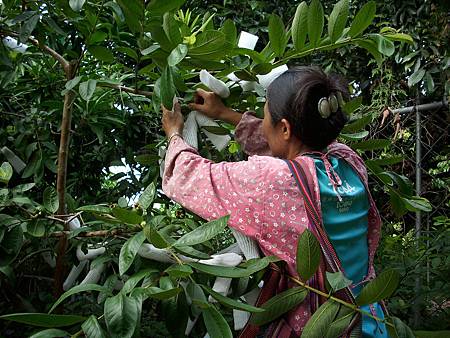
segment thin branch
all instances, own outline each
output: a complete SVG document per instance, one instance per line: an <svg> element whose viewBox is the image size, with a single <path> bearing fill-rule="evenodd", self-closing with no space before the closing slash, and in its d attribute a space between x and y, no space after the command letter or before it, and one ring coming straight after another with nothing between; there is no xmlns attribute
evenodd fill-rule
<svg viewBox="0 0 450 338"><path fill-rule="evenodd" d="M128 87L120 85L111 84L107 83L99 83L98 86L102 87L106 87L129 93L150 97L154 94L152 92L141 90L135 89Z"/></svg>
<svg viewBox="0 0 450 338"><path fill-rule="evenodd" d="M82 237L86 238L93 237L101 237L118 236L122 234L130 233L134 233L136 231L126 231L119 229L115 229L113 230L103 230L88 232L80 233L75 236L76 237ZM51 237L60 237L67 236L71 234L71 231L56 231L58 232L54 232L49 235Z"/></svg>
<svg viewBox="0 0 450 338"><path fill-rule="evenodd" d="M2 114L8 115L12 116L19 117L23 118L27 116L26 115L18 114L19 113L6 112L2 112Z"/></svg>
<svg viewBox="0 0 450 338"><path fill-rule="evenodd" d="M342 305L355 311L365 315L379 322L382 322L389 326L393 327L394 325L386 320L373 315L370 313L366 311L362 310L356 305L347 302L341 299L335 297L330 294L328 294L312 287L298 279L294 277L290 276L288 276L291 280L305 288L327 299L332 300Z"/></svg>

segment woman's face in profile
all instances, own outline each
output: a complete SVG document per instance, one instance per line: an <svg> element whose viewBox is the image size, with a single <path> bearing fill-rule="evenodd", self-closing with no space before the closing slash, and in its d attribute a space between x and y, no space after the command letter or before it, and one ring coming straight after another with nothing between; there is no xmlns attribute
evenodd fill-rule
<svg viewBox="0 0 450 338"><path fill-rule="evenodd" d="M286 143L283 137L283 127L280 122L274 126L272 123L271 114L270 114L267 101L264 107L264 117L262 125L262 130L263 134L267 141L273 155L273 156L281 158L285 158L286 154Z"/></svg>

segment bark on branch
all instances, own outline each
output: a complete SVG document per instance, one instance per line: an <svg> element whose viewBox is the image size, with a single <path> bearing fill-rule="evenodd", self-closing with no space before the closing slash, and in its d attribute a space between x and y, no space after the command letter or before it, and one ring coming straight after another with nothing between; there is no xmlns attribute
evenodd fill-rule
<svg viewBox="0 0 450 338"><path fill-rule="evenodd" d="M87 232L77 234L75 237L82 237L86 238L97 237L105 237L116 236L129 233L135 233L135 231L126 231L119 229L115 229L113 230L102 230ZM58 231L50 234L49 236L58 238L70 235L71 231Z"/></svg>

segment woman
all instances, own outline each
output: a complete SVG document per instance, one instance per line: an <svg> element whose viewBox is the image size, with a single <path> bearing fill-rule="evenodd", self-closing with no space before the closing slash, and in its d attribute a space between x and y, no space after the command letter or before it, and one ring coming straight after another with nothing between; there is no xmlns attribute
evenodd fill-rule
<svg viewBox="0 0 450 338"><path fill-rule="evenodd" d="M268 88L263 120L257 118L250 112L241 114L226 107L216 95L202 90L197 91L197 103L190 104L191 108L213 118L220 119L236 125L235 135L244 152L251 155L248 160L234 163L215 163L198 155L197 151L184 142L181 136L183 121L179 105L175 106L174 113L163 108L163 128L169 139L163 185L165 194L199 216L209 220L230 214L229 226L256 240L265 255L275 255L286 262L289 274L297 276L295 267L296 251L298 237L310 224L303 197L297 185L293 163L309 177L314 202L318 210L329 240L339 259L340 268L353 283L351 293L357 297L363 283L374 276L373 259L380 235L380 219L367 185L367 174L362 159L348 147L335 141L347 119L342 109L343 101L348 95L347 86L336 77L332 77L313 67L302 67L285 71ZM309 306L302 306L289 312L286 321L295 334L300 335L303 327L312 313ZM363 337L387 337L385 326L363 315L362 325ZM379 305L375 304L362 308L383 319L383 314Z"/></svg>

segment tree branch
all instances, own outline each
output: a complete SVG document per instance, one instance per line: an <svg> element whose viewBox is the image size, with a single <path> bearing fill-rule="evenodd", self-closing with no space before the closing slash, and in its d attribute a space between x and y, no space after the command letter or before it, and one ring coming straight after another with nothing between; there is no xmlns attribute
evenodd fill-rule
<svg viewBox="0 0 450 338"><path fill-rule="evenodd" d="M153 93L148 91L140 90L124 86L120 85L111 84L105 83L101 83L97 85L101 87L106 87L129 93L141 95L149 97L153 95Z"/></svg>
<svg viewBox="0 0 450 338"><path fill-rule="evenodd" d="M119 229L115 229L113 230L102 230L87 232L77 234L75 237L82 237L86 238L95 237L103 237L116 236L128 233L135 233L135 231L126 231ZM50 234L50 237L61 237L66 236L71 234L71 232L69 231L58 231Z"/></svg>

